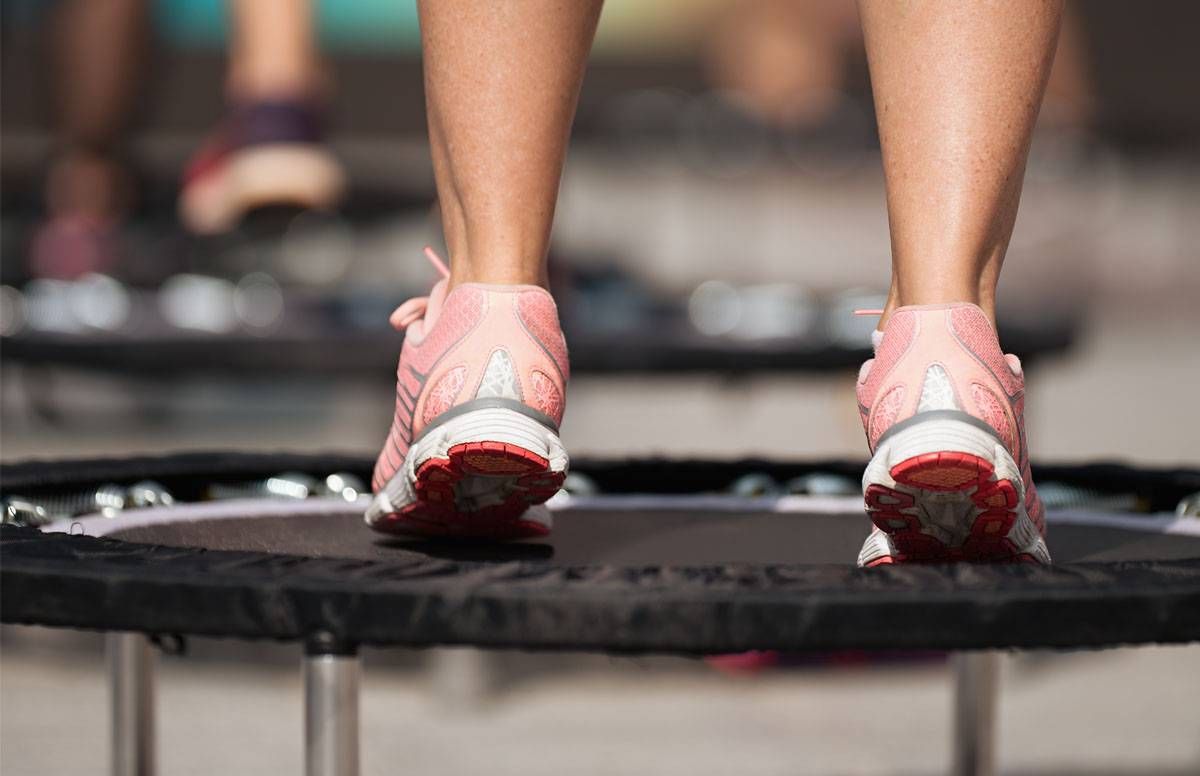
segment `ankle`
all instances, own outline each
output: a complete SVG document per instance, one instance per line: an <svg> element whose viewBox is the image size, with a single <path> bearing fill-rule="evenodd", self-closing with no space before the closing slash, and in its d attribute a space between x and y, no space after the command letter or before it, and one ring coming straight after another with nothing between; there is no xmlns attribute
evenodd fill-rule
<svg viewBox="0 0 1200 776"><path fill-rule="evenodd" d="M129 174L120 163L110 156L85 149L73 149L65 152L51 164L46 180L46 203L49 210L57 215L81 215L105 220L118 217L129 207L132 196L132 185Z"/></svg>
<svg viewBox="0 0 1200 776"><path fill-rule="evenodd" d="M993 325L996 326L995 299L994 292L969 292L938 289L921 290L904 294L893 284L879 322L878 330L883 330L892 313L900 307L923 305L964 303L974 304L983 310Z"/></svg>
<svg viewBox="0 0 1200 776"><path fill-rule="evenodd" d="M479 264L470 264L460 261L456 255L451 261L449 285L453 288L464 283L473 283L493 285L532 285L544 288L548 286L543 272L538 269L532 269L519 265L514 265L506 263L490 262Z"/></svg>
<svg viewBox="0 0 1200 776"><path fill-rule="evenodd" d="M298 101L323 103L331 91L329 79L322 66L316 61L305 60L297 63L266 62L249 64L236 63L231 68L226 79L225 90L226 99L232 104L279 101Z"/></svg>
<svg viewBox="0 0 1200 776"><path fill-rule="evenodd" d="M546 248L542 245L510 244L500 240L482 241L488 248L476 251L472 246L481 242L461 239L448 239L449 250L450 284L451 288L463 283L477 283L495 285L527 285L548 286L545 263Z"/></svg>

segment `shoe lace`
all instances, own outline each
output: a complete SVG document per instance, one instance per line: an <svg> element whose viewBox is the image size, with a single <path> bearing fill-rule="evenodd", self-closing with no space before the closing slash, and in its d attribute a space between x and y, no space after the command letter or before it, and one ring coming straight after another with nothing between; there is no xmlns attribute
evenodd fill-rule
<svg viewBox="0 0 1200 776"><path fill-rule="evenodd" d="M412 297L403 303L389 316L389 323L398 331L403 331L409 326L424 317L428 307L429 296ZM426 246L423 251L425 256L444 279L448 278L450 274L449 268L439 255L435 252L431 246Z"/></svg>

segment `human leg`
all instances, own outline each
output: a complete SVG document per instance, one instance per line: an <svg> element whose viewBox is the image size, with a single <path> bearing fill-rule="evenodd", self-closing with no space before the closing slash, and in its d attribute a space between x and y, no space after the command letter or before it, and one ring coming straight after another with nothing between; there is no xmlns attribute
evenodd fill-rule
<svg viewBox="0 0 1200 776"><path fill-rule="evenodd" d="M865 505L876 527L859 557L862 565L914 560L1047 560L1042 509L1030 476L1023 419L1024 381L1019 361L1002 353L994 329L996 283L1015 220L1030 138L1053 57L1061 3L1040 1L958 4L864 0L860 4L880 130L892 240L893 279L874 359L863 366L858 385L859 406L872 454L864 479Z"/></svg>
<svg viewBox="0 0 1200 776"><path fill-rule="evenodd" d="M1053 59L1061 12L1059 0L951 4L932 1L896 3L885 0L863 0L860 4L883 153L893 257L893 281L886 315L899 305L972 301L994 319L995 287L1016 216L1031 135Z"/></svg>
<svg viewBox="0 0 1200 776"><path fill-rule="evenodd" d="M420 4L431 149L450 263L442 278L429 297L408 301L393 315L393 324L406 332L399 368L395 419L372 478L376 496L366 516L370 526L385 532L497 538L544 534L549 528L548 516L526 510L556 493L566 473L567 457L557 434L564 408L568 358L553 300L545 290L545 258L569 130L600 3L523 0L484 7L469 1L434 0Z"/></svg>

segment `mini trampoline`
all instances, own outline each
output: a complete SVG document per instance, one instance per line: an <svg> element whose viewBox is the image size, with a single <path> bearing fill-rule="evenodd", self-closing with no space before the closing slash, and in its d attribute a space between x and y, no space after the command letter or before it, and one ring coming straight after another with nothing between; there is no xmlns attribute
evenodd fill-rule
<svg viewBox="0 0 1200 776"><path fill-rule="evenodd" d="M405 540L371 533L361 522L362 502L343 498L199 500L218 483L246 483L281 471L366 473L371 462L341 457L201 454L176 457L9 465L1 472L4 494L35 501L94 491L98 485L154 479L180 500L175 505L71 516L36 528L6 525L0 531L0 613L4 622L108 631L113 698L114 772L147 773L153 766L151 637L199 635L300 642L305 650L307 763L310 774L356 772L358 646L469 645L477 647L709 655L758 650L960 650L956 767L965 774L989 770L995 649L1081 648L1200 640L1200 520L1175 506L1200 491L1200 471L1146 471L1111 465L1035 468L1035 476L1069 495L1079 506L1051 511L1049 540L1055 566L1010 565L900 566L861 570L852 565L869 525L858 496L801 494L752 498L728 493L749 475L774 482L858 477L862 464L662 461L578 463L597 491L594 495L561 495L551 502L555 531L545 539L494 545Z"/></svg>

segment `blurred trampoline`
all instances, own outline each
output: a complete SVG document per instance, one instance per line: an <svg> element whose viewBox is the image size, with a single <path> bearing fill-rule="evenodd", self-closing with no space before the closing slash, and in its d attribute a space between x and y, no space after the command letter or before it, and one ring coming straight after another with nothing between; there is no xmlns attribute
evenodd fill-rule
<svg viewBox="0 0 1200 776"><path fill-rule="evenodd" d="M305 645L309 773L353 773L357 766L358 645L441 645L702 655L752 650L933 649L1072 648L1200 640L1200 520L1193 516L1200 471L1143 471L1116 466L1037 467L1034 474L1080 506L1050 512L1050 548L1057 565L853 567L854 558L869 525L857 496L836 494L861 465L675 462L581 463L593 495L561 494L550 505L556 529L545 539L499 546L407 540L373 534L361 522L361 501L352 490L333 498L195 500L219 487L236 497L273 472L365 472L369 462L355 459L210 454L164 458L11 465L0 472L11 519L17 504L57 503L151 478L180 503L66 516L37 528L7 525L0 531L0 612L4 622L111 631L115 770L129 772L153 762L148 635L200 635L297 641ZM959 660L958 771L986 771L991 751L990 709L994 701L994 653L971 652ZM809 494L748 496L728 492L745 488L747 476L760 482L809 482Z"/></svg>

